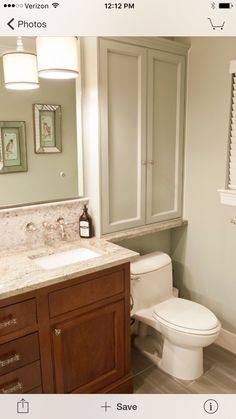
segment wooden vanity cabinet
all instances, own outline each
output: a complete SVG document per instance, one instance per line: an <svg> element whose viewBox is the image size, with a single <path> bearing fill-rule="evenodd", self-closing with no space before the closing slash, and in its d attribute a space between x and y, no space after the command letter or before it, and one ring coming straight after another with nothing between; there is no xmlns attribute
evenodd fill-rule
<svg viewBox="0 0 236 419"><path fill-rule="evenodd" d="M25 392L34 393L125 393L132 392L132 379L130 368L130 284L129 263L77 278L0 302L0 393L21 393ZM18 308L22 306L22 313L25 313L25 307L29 307L29 302L31 305L28 314L28 323L16 331L21 318L21 311L17 311L16 323L10 322L13 315L9 312L8 307ZM5 335L1 337L2 332L1 325L4 321L10 323L5 329ZM32 305L33 300L35 304L35 311Z"/></svg>

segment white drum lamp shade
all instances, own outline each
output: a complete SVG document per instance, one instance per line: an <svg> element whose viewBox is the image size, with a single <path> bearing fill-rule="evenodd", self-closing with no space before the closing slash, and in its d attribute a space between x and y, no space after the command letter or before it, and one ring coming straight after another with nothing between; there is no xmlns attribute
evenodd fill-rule
<svg viewBox="0 0 236 419"><path fill-rule="evenodd" d="M39 77L51 79L67 79L76 78L78 75L78 63L77 40L75 37L37 37L36 41L36 45L38 66L38 71Z"/></svg>
<svg viewBox="0 0 236 419"><path fill-rule="evenodd" d="M38 77L37 70L37 59L35 54L30 52L20 51L16 51L14 52L8 52L3 55L3 63L4 75L5 87L9 89L18 90L26 90L35 89L39 87Z"/></svg>

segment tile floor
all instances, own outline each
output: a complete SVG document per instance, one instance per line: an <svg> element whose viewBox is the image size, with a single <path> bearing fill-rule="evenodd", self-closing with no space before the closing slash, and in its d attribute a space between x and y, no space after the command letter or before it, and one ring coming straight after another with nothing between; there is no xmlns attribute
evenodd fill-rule
<svg viewBox="0 0 236 419"><path fill-rule="evenodd" d="M134 379L134 393L139 394L208 394L219 394L223 393L227 394L236 393L236 355L214 344L204 349L204 375L194 381L185 381L174 378L163 372L156 367L145 357L137 350L133 348L132 355L132 360Z"/></svg>

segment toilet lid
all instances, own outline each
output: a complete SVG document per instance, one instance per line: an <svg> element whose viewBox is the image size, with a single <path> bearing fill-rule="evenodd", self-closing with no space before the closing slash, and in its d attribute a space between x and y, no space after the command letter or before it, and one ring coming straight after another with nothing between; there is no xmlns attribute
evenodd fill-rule
<svg viewBox="0 0 236 419"><path fill-rule="evenodd" d="M159 321L163 320L164 322L176 327L190 330L195 331L209 331L219 326L219 322L215 315L208 309L200 304L185 299L177 298L171 298L155 306L154 311L154 317L157 317Z"/></svg>

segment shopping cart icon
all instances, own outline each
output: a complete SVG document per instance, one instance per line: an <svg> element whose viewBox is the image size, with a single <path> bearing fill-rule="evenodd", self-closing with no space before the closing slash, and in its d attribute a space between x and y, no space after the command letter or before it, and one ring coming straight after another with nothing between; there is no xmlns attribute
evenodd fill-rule
<svg viewBox="0 0 236 419"><path fill-rule="evenodd" d="M217 25L213 24L212 20L210 19L212 18L208 18L208 19L210 22L211 26L213 30L219 29L223 30L225 24L225 20L221 25Z"/></svg>

